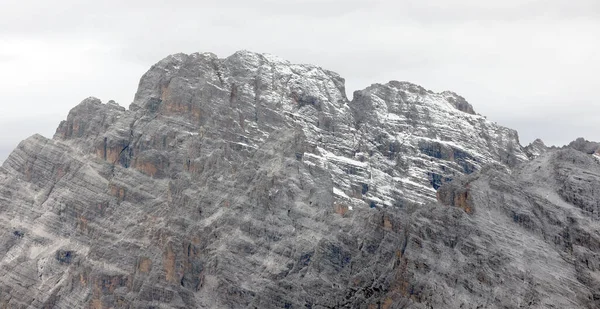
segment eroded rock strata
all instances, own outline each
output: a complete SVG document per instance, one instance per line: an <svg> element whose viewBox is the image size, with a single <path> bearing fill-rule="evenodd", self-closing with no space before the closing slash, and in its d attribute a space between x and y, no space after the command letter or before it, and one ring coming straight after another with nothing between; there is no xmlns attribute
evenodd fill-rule
<svg viewBox="0 0 600 309"><path fill-rule="evenodd" d="M451 92L436 93L406 82L376 83L346 99L343 77L312 65L296 65L272 56L243 51L222 59L211 53L170 55L152 67L142 78L133 103L128 108L89 97L73 109L51 140L37 135L22 142L0 168L0 292L1 308L540 308L599 308L600 265L598 215L600 168L594 143L578 140L566 149L547 148L541 141L522 148L516 132L486 120L463 97Z"/></svg>

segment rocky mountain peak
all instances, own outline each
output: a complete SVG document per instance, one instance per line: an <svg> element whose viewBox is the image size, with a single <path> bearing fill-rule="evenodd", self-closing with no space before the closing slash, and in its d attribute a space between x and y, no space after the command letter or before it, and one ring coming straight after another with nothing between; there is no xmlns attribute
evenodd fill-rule
<svg viewBox="0 0 600 309"><path fill-rule="evenodd" d="M589 141L581 137L578 138L567 145L567 147L583 152L587 154L591 154L600 153L600 143L591 141Z"/></svg>
<svg viewBox="0 0 600 309"><path fill-rule="evenodd" d="M467 102L465 98L451 91L445 91L441 93L440 94L444 96L447 101L451 104L457 109L464 112L471 114L476 114L471 104Z"/></svg>
<svg viewBox="0 0 600 309"><path fill-rule="evenodd" d="M534 158L548 151L549 149L541 139L538 138L525 147L525 151L527 154L529 158Z"/></svg>
<svg viewBox="0 0 600 309"><path fill-rule="evenodd" d="M496 124L475 113L467 100L452 92L437 93L407 82L391 81L354 92L353 100L346 99L343 77L317 66L294 64L271 55L240 51L224 59L210 53L176 54L164 58L143 75L130 109L89 97L72 109L51 140L37 135L22 142L0 168L0 251L0 305L6 307L49 308L91 307L96 308L390 308L511 308L526 304L533 307L597 306L597 244L593 187L600 164L589 155L570 149L541 153L531 161L532 147L519 145L517 132ZM573 147L591 149L588 142L577 140ZM585 177L569 177L570 173L581 174L586 168L593 172Z"/></svg>
<svg viewBox="0 0 600 309"><path fill-rule="evenodd" d="M368 185L371 189L360 194L368 205L392 205L399 199L407 199L403 190L390 190L385 183L402 183L402 187L415 192L409 199L414 202L433 201L437 187L458 175L468 174L491 162L512 166L527 159L515 131L497 125L474 113L465 99L452 92L435 93L413 83L393 81L386 84L376 84L355 93L352 102L345 97L344 79L335 73L315 66L292 64L275 56L240 51L222 60L212 53L177 54L166 57L151 68L141 79L139 87L129 111L100 106L98 101L86 109L77 106L59 129L59 137L71 138L74 125L80 149L93 149L98 156L126 167L149 167L153 176L181 173L180 168L165 165L166 157L187 163L186 170L192 167L197 158L187 157L169 147L176 136L212 136L211 140L258 149L272 133L278 130L294 128L305 140L300 153L305 164L336 165L337 190L347 196L355 195ZM93 127L93 143L80 124L97 123L104 112L111 116L102 118L102 128ZM165 120L169 123L168 135L163 128ZM349 169L352 173L337 173Z"/></svg>

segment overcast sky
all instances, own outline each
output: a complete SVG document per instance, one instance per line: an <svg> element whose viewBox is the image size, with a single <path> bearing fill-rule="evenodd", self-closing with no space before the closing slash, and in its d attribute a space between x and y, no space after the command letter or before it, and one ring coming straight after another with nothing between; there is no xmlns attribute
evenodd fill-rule
<svg viewBox="0 0 600 309"><path fill-rule="evenodd" d="M0 0L0 163L20 141L37 132L50 137L71 108L88 96L95 96L106 102L111 99L126 107L131 103L140 77L153 64L171 53L209 51L225 57L240 49L274 54L296 63L312 63L337 72L345 78L348 95L373 83L393 80L407 80L435 91L452 90L464 96L478 112L501 124L518 130L524 146L538 136L548 144L562 145L580 136L600 141L598 126L600 107L597 94L600 84L600 1L596 0L394 0L236 0L168 1Z"/></svg>

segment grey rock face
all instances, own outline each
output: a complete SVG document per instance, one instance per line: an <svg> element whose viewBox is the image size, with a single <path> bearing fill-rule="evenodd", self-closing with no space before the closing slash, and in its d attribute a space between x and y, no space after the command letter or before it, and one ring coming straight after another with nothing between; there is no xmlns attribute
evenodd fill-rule
<svg viewBox="0 0 600 309"><path fill-rule="evenodd" d="M544 154L509 174L501 168L488 168L475 175L444 186L437 192L444 204L464 209L470 218L458 230L466 229L472 231L455 250L444 255L448 259L465 262L459 276L469 294L483 295L481 299L473 302L489 307L578 308L598 308L600 304L598 292L598 256L600 233L597 202L600 197L592 187L600 184L600 163L590 156L571 149L563 149ZM451 237L460 233L455 230L445 229L444 235ZM437 239L427 236L427 246L433 247ZM435 206L431 213L444 211ZM505 289L495 289L496 284L502 284ZM428 259L433 263L434 259L425 254Z"/></svg>
<svg viewBox="0 0 600 309"><path fill-rule="evenodd" d="M600 143L588 141L583 138L579 137L581 138L578 138L574 141L570 143L567 147L589 154L600 153Z"/></svg>
<svg viewBox="0 0 600 309"><path fill-rule="evenodd" d="M504 308L569 304L573 307L594 307L596 233L593 217L598 211L594 194L595 174L578 177L586 167L597 168L595 159L577 151L572 161L569 152L550 152L528 163L528 152L519 144L517 132L497 125L476 114L464 98L450 92L434 93L411 83L392 81L355 92L351 102L346 97L343 77L315 66L293 64L275 57L242 51L222 60L210 53L170 55L152 67L142 78L134 101L128 109L90 97L73 109L51 140L37 135L22 142L0 168L0 251L0 303L7 308L456 308ZM537 191L553 193L534 207ZM532 253L545 258L535 265L525 258ZM542 261L556 268L544 269Z"/></svg>
<svg viewBox="0 0 600 309"><path fill-rule="evenodd" d="M524 148L525 152L530 159L536 158L537 157L544 153L549 151L549 149L544 143L541 139L537 139Z"/></svg>
<svg viewBox="0 0 600 309"><path fill-rule="evenodd" d="M392 176L385 182L394 183L394 187L403 186L409 189L394 198L398 200L402 196L413 196L414 202L420 202L435 194L435 190L443 183L459 175L471 173L487 164L496 163L511 167L528 159L519 143L517 133L488 121L482 116L466 113L456 108L449 98L461 98L447 92L437 94L410 83L393 81L383 85L375 84L362 91L355 92L351 104L358 130L361 134L362 144L368 145L362 153L369 154L374 167ZM396 161L396 166L390 170L390 161ZM419 188L412 184L421 184ZM385 200L386 196L380 198Z"/></svg>

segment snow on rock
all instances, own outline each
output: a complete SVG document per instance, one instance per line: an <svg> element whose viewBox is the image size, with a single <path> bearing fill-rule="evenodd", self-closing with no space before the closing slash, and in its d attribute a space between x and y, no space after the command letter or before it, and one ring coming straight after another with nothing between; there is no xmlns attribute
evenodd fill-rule
<svg viewBox="0 0 600 309"><path fill-rule="evenodd" d="M0 245L8 255L0 262L0 291L10 291L1 304L6 307L103 308L239 308L316 308L384 306L453 308L473 304L485 307L499 299L505 308L527 303L527 294L515 300L501 278L462 272L456 265L502 269L503 255L489 256L489 260L477 260L477 256L488 253L489 239L478 239L479 228L461 211L435 204L437 190L455 178L476 173L491 164L505 171L529 160L514 131L500 126L477 114L467 100L452 92L435 93L412 83L392 81L354 92L352 100L347 100L344 79L336 73L311 65L293 64L271 55L241 51L223 59L211 53L177 54L164 58L143 75L129 110L90 97L72 109L51 140L36 135L21 143L0 168L0 224L7 227L0 235ZM469 211L469 197L459 190L451 202ZM498 225L509 232L498 249L520 236L510 230L509 220ZM522 283L531 279L511 268L510 279ZM572 178L574 185L585 185L585 181ZM560 264L555 255L548 255L554 265ZM546 249L537 239L529 242ZM430 263L425 257L436 257L436 263ZM524 269L526 262L514 267ZM427 280L439 274L439 280Z"/></svg>

